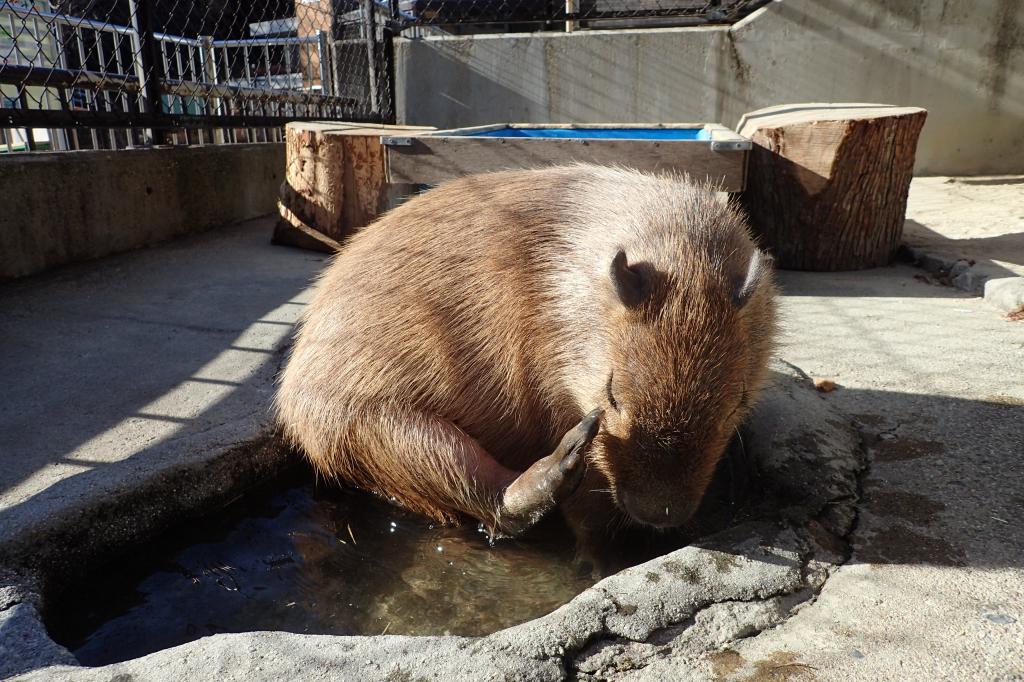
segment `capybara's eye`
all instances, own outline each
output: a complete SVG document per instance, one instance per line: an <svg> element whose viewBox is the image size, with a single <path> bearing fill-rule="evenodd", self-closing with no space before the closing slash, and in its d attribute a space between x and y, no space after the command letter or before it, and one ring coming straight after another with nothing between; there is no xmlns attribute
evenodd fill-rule
<svg viewBox="0 0 1024 682"><path fill-rule="evenodd" d="M606 392L610 405L617 411L619 411L619 407L614 397L612 389L612 385L613 373L610 373L606 386Z"/></svg>

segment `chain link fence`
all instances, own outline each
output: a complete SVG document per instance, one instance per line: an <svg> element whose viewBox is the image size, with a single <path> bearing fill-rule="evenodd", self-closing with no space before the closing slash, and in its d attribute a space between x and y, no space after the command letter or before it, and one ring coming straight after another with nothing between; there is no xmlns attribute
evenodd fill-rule
<svg viewBox="0 0 1024 682"><path fill-rule="evenodd" d="M0 152L29 150L114 149L163 143L190 144L280 140L284 122L300 120L394 121L391 36L398 34L493 32L511 30L566 30L735 22L767 0L253 0L0 0Z"/></svg>
<svg viewBox="0 0 1024 682"><path fill-rule="evenodd" d="M316 119L388 122L393 117L388 31L391 8L373 1L283 0L3 0L0 11L0 151L121 148L160 143L202 144L280 139L283 122Z"/></svg>
<svg viewBox="0 0 1024 682"><path fill-rule="evenodd" d="M405 29L420 27L433 27L456 33L495 31L603 29L733 23L765 4L766 0L399 0L391 3L396 21Z"/></svg>

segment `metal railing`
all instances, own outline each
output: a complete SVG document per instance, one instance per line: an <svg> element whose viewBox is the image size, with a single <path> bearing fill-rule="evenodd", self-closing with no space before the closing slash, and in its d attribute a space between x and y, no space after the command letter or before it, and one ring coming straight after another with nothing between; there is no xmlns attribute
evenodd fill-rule
<svg viewBox="0 0 1024 682"><path fill-rule="evenodd" d="M160 17L158 0L113 0L103 20L58 13L41 7L4 1L0 9L0 150L39 149L119 148L166 142L199 143L279 139L283 122L312 119L387 121L391 117L390 88L379 77L375 61L387 56L381 32L360 25L354 51L350 40L334 40L335 18L330 2L284 2L244 18L261 21L185 21L194 25L210 27L210 35L182 36L154 29L161 23L171 23L174 9ZM109 20L119 4L131 21L131 26Z"/></svg>

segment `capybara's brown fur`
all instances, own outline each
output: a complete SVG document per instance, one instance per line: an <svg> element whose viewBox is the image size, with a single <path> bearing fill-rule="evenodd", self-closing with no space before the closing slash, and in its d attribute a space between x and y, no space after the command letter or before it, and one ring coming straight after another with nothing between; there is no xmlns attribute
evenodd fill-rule
<svg viewBox="0 0 1024 682"><path fill-rule="evenodd" d="M590 470L578 495L599 488L606 506L652 526L680 525L692 515L730 438L764 380L775 328L775 294L768 262L753 245L742 216L706 187L677 176L657 176L624 169L579 165L532 171L513 171L456 179L414 198L355 235L326 270L301 325L277 395L278 413L289 437L304 450L318 471L378 493L445 523L467 513L493 527L501 525L502 493L519 474L552 451L564 433L594 408L605 408L600 430L586 455Z"/></svg>

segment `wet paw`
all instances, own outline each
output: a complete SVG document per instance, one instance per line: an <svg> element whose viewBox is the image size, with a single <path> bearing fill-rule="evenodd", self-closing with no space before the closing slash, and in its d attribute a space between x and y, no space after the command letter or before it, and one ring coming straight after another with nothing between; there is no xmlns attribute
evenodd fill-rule
<svg viewBox="0 0 1024 682"><path fill-rule="evenodd" d="M523 532L573 493L583 479L586 468L586 454L600 428L603 410L599 408L590 412L565 435L552 453L536 462L512 482L503 494L498 525L502 532L514 534Z"/></svg>
<svg viewBox="0 0 1024 682"><path fill-rule="evenodd" d="M557 484L555 491L556 502L560 502L574 492L578 487L586 470L585 461L585 455L594 439L599 431L604 410L599 408L587 414L574 428L567 432L550 457L555 457L558 461L558 470L562 478Z"/></svg>

